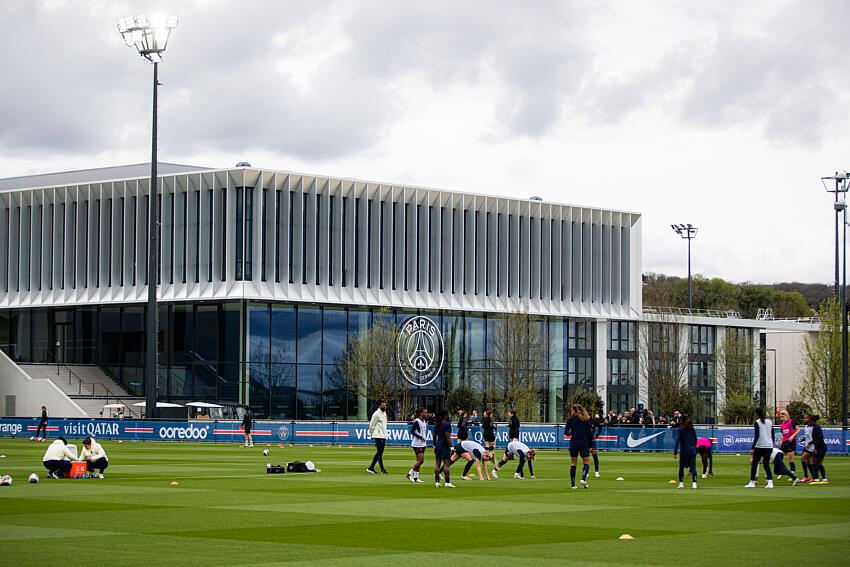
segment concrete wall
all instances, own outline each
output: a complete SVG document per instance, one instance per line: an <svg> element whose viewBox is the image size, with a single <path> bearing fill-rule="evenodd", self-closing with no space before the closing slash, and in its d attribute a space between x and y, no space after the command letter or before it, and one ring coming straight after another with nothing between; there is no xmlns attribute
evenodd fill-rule
<svg viewBox="0 0 850 567"><path fill-rule="evenodd" d="M19 367L0 350L0 405L0 412L6 415L6 404L7 396L11 395L15 396L15 415L39 417L41 413L41 405L47 406L48 416L63 417L88 417L86 413L71 399L67 396L49 379L33 379Z"/></svg>

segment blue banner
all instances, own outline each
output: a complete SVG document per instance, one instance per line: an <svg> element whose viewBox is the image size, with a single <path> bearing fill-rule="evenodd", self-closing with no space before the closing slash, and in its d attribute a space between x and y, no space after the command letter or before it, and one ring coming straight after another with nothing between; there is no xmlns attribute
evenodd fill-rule
<svg viewBox="0 0 850 567"><path fill-rule="evenodd" d="M97 419L50 419L47 429L49 437L81 438L87 436L104 439L147 441L181 441L239 443L245 441L239 422L197 420L163 421ZM368 434L368 422L349 421L339 422L292 422L255 420L251 433L255 443L361 445L373 443ZM619 427L603 429L596 441L598 450L621 451L673 451L676 439L676 430L668 428ZM720 427L697 428L697 436L710 438L715 452L748 452L752 443L753 431L751 427ZM568 449L570 440L564 437L564 424L524 424L520 431L520 441L531 447L541 449ZM30 438L35 434L38 421L31 418L0 418L0 437ZM839 428L823 428L824 436L830 453L848 454L848 435ZM410 446L411 438L408 423L389 423L387 444L394 446ZM506 424L499 424L496 434L496 445L503 448L509 441ZM470 426L469 438L483 444L483 433L480 426ZM432 432L428 431L428 441L432 439ZM803 449L801 442L798 451Z"/></svg>

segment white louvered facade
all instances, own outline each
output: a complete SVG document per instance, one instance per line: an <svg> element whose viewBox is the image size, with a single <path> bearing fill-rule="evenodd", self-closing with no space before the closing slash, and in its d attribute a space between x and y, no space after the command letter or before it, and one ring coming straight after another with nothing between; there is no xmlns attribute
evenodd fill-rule
<svg viewBox="0 0 850 567"><path fill-rule="evenodd" d="M161 238L160 301L232 299L236 298L500 312L527 306L530 313L633 320L640 311L641 220L640 214L609 210L267 170L239 168L160 176ZM139 177L59 186L11 189L0 194L0 307L20 307L140 302L147 298L147 217L149 178Z"/></svg>
<svg viewBox="0 0 850 567"><path fill-rule="evenodd" d="M161 175L161 259L159 299L165 301L251 299L499 312L527 306L530 313L597 318L636 319L640 311L641 221L640 214L543 202L249 168L219 169ZM0 308L143 302L147 296L147 217L149 177L138 177L28 188L22 177L15 188L0 190Z"/></svg>

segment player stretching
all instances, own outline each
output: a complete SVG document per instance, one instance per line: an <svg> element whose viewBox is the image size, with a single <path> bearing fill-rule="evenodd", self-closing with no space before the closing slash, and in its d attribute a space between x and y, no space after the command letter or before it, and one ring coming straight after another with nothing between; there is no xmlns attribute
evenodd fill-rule
<svg viewBox="0 0 850 567"><path fill-rule="evenodd" d="M594 463L595 475L596 479L600 477L599 470L599 462L597 452L596 442L603 429L600 416L598 414L594 417L590 418L590 424L592 432L592 435L590 443L590 451Z"/></svg>
<svg viewBox="0 0 850 567"><path fill-rule="evenodd" d="M792 486L796 486L800 480L796 477L795 473L786 468L783 461L784 453L779 449L773 448L770 458L770 461L773 465L774 474L778 475L777 478L785 475L789 476L789 479L793 481ZM752 464L753 460L751 458L750 463Z"/></svg>
<svg viewBox="0 0 850 567"><path fill-rule="evenodd" d="M416 418L411 426L410 433L412 438L411 445L415 454L416 461L408 473L407 478L412 482L422 482L419 478L419 474L420 468L424 461L424 454L426 445L427 431L427 425L424 419L426 411L424 407L418 407L415 412Z"/></svg>
<svg viewBox="0 0 850 567"><path fill-rule="evenodd" d="M498 478L497 471L516 455L519 457L519 463L514 476L515 479L524 479L524 466L527 461L531 479L535 478L533 471L532 462L535 458L535 451L520 441L512 441L506 446L504 457L494 468L493 477Z"/></svg>
<svg viewBox="0 0 850 567"><path fill-rule="evenodd" d="M712 444L710 438L698 438L696 445L696 452L700 455L703 467L702 478L706 479L706 467L708 471L708 476L713 477L713 465Z"/></svg>
<svg viewBox="0 0 850 567"><path fill-rule="evenodd" d="M679 478L678 488L683 488L684 470L687 466L690 471L692 479L692 488L697 489L697 477L695 460L697 452L697 439L692 420L687 416L682 425L677 431L677 436L674 448L674 460L681 446L681 455L679 461L678 479Z"/></svg>
<svg viewBox="0 0 850 567"><path fill-rule="evenodd" d="M796 438L800 429L794 421L790 418L790 414L784 409L781 413L781 423L780 428L782 436L782 440L780 448L788 458L789 468L791 472L796 472L794 459Z"/></svg>
<svg viewBox="0 0 850 567"><path fill-rule="evenodd" d="M451 458L451 464L463 457L467 460L462 477L463 480L470 480L468 474L473 464L476 466L479 478L482 482L485 478L490 481L490 476L486 465L486 461L494 461L494 456L492 452L487 450L477 442L469 440L463 440L454 446L454 453ZM485 461L483 475L481 462Z"/></svg>
<svg viewBox="0 0 850 567"><path fill-rule="evenodd" d="M452 425L449 419L449 413L445 410L441 410L438 415L433 437L435 460L435 485L440 488L440 473L442 469L445 480L445 487L453 488L455 487L450 481L451 447L451 439Z"/></svg>
<svg viewBox="0 0 850 567"><path fill-rule="evenodd" d="M810 463L812 456L813 448L811 444L812 436L812 426L810 423L810 415L805 413L804 418L803 438L802 442L803 448L801 459L803 470L803 477L801 480L802 483L808 483L813 480L810 475L812 475L814 471L810 472Z"/></svg>
<svg viewBox="0 0 850 567"><path fill-rule="evenodd" d="M589 472L589 448L593 435L587 411L579 404L572 404L572 416L566 421L564 436L570 436L570 446L569 448L571 460L570 477L571 475L571 488L576 489L575 479L576 475L577 457L581 455L583 462L582 476L580 482L584 488L589 488L586 478Z"/></svg>

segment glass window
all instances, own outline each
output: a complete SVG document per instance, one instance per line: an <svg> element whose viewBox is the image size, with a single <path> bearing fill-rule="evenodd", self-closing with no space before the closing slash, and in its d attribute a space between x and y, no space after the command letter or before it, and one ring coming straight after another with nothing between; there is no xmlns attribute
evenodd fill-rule
<svg viewBox="0 0 850 567"><path fill-rule="evenodd" d="M323 312L323 361L329 364L333 364L343 353L347 343L347 311L343 308L324 307Z"/></svg>
<svg viewBox="0 0 850 567"><path fill-rule="evenodd" d="M214 361L218 360L218 339L219 317L219 305L199 304L196 307L196 324L194 330L194 338L195 342L194 353L197 359L207 361Z"/></svg>
<svg viewBox="0 0 850 567"><path fill-rule="evenodd" d="M256 418L262 419L271 417L270 412L270 364L263 362L254 362L246 365L246 372L248 373L250 406Z"/></svg>
<svg viewBox="0 0 850 567"><path fill-rule="evenodd" d="M173 343L173 359L175 363L191 362L193 355L193 338L194 334L193 315L193 306L190 304L175 304L172 309L173 317L172 331L171 335Z"/></svg>
<svg viewBox="0 0 850 567"><path fill-rule="evenodd" d="M348 399L352 394L346 389L344 380L333 365L324 365L323 370L324 374L323 405L324 409L323 414L324 419L338 420L346 418Z"/></svg>
<svg viewBox="0 0 850 567"><path fill-rule="evenodd" d="M270 312L270 308L268 304L249 304L247 321L248 327L246 335L248 339L247 360L254 362L269 361L270 353L270 325L271 319Z"/></svg>
<svg viewBox="0 0 850 567"><path fill-rule="evenodd" d="M321 363L322 347L322 314L320 308L311 306L298 305L297 330L297 361L300 363Z"/></svg>
<svg viewBox="0 0 850 567"><path fill-rule="evenodd" d="M269 416L276 419L295 419L295 365L291 364L271 364L269 367Z"/></svg>
<svg viewBox="0 0 850 567"><path fill-rule="evenodd" d="M270 352L271 361L276 363L287 362L295 362L296 348L296 311L294 305L274 304L271 307L271 354Z"/></svg>
<svg viewBox="0 0 850 567"><path fill-rule="evenodd" d="M468 368L474 367L483 366L485 358L485 321L483 313L467 313L464 318L465 338L465 360Z"/></svg>
<svg viewBox="0 0 850 567"><path fill-rule="evenodd" d="M296 419L322 419L322 414L321 406L322 400L322 366L311 364L299 364L297 374L297 398Z"/></svg>
<svg viewBox="0 0 850 567"><path fill-rule="evenodd" d="M220 338L222 346L220 350L223 361L230 362L241 362L241 346L242 329L241 304L237 302L226 303L221 305L222 311L222 330L220 334Z"/></svg>

